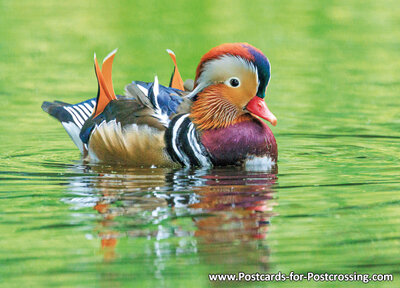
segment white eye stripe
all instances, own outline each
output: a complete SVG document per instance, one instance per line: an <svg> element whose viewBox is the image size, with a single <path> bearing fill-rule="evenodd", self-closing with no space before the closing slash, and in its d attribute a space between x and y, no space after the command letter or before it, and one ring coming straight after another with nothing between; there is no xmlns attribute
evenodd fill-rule
<svg viewBox="0 0 400 288"><path fill-rule="evenodd" d="M240 79L237 77L232 77L228 79L224 82L227 86L234 88L236 88L240 87L241 83Z"/></svg>
<svg viewBox="0 0 400 288"><path fill-rule="evenodd" d="M221 73L221 71L242 71L243 68L248 71L254 74L258 82L258 74L256 66L251 62L247 60L237 56L228 55L224 55L216 59L207 61L203 65L201 72L196 81L198 87L202 86L202 89L214 83L221 83L224 73Z"/></svg>

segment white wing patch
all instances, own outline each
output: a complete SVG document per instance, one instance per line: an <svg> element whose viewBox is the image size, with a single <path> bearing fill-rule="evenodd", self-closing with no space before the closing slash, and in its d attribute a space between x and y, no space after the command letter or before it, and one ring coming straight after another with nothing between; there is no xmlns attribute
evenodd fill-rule
<svg viewBox="0 0 400 288"><path fill-rule="evenodd" d="M164 127L168 127L170 121L169 116L165 113L163 113L158 103L159 87L159 83L158 78L159 77L155 76L153 87L154 100L155 104L153 117L154 117L159 120Z"/></svg>
<svg viewBox="0 0 400 288"><path fill-rule="evenodd" d="M139 84L137 84L137 86L147 97L148 95L148 89L147 89Z"/></svg>

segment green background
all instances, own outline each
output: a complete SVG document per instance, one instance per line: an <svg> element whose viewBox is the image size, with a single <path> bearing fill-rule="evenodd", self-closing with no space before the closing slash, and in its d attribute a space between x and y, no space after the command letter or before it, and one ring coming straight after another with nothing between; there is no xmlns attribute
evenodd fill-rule
<svg viewBox="0 0 400 288"><path fill-rule="evenodd" d="M326 1L76 1L0 1L0 283L2 287L197 287L216 285L208 282L208 273L236 273L240 271L267 273L281 272L393 273L396 281L391 283L317 283L313 282L257 283L241 283L246 287L398 287L400 265L400 197L399 190L400 126L399 83L400 67L400 6L397 1L348 0ZM82 165L78 151L59 124L40 110L41 101L55 99L73 103L96 96L97 88L93 68L93 51L101 58L119 47L114 63L113 78L116 93L123 93L124 86L134 80L152 81L155 75L166 85L173 67L165 49L172 49L176 53L183 78L193 78L200 57L211 48L225 42L247 42L262 50L271 61L272 75L266 100L270 109L278 118L278 126L273 128L279 146L279 157L277 179L270 175L226 170L189 171L156 169L148 170ZM261 208L246 209L239 205L253 201L251 197L261 197ZM115 248L102 248L100 239L117 238ZM92 208L100 202L110 204L103 215ZM209 177L220 179L222 183L209 183ZM259 184L249 183L248 179L261 179ZM231 199L228 191L238 191ZM266 239L253 239L260 234ZM189 203L200 203L198 208Z"/></svg>

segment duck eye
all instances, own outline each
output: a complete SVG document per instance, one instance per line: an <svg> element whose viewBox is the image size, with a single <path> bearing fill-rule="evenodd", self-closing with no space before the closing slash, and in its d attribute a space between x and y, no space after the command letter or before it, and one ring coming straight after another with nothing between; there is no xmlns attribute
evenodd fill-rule
<svg viewBox="0 0 400 288"><path fill-rule="evenodd" d="M240 86L240 80L238 78L234 77L231 78L227 81L229 86L233 87L235 88Z"/></svg>

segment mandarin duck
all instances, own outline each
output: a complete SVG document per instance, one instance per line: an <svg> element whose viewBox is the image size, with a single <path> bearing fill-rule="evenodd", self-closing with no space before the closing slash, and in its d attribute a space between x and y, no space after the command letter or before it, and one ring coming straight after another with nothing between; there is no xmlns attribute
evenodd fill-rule
<svg viewBox="0 0 400 288"><path fill-rule="evenodd" d="M115 95L111 78L112 65L116 49L104 59L101 70L95 55L94 60L95 71L98 83L97 97L75 104L70 104L58 101L42 103L42 109L60 121L73 141L83 154L84 159L94 162L116 163L137 166L160 167L177 166L225 166L229 165L260 166L270 166L276 163L278 154L276 141L272 132L266 123L259 118L265 119L275 126L277 119L269 110L264 100L266 89L270 79L270 65L268 60L260 50L246 43L230 43L214 47L202 57L197 68L194 82L183 82L178 69L175 54L167 49L174 63L174 70L168 87L160 85L156 76L154 82L134 81L126 86L124 96Z"/></svg>

